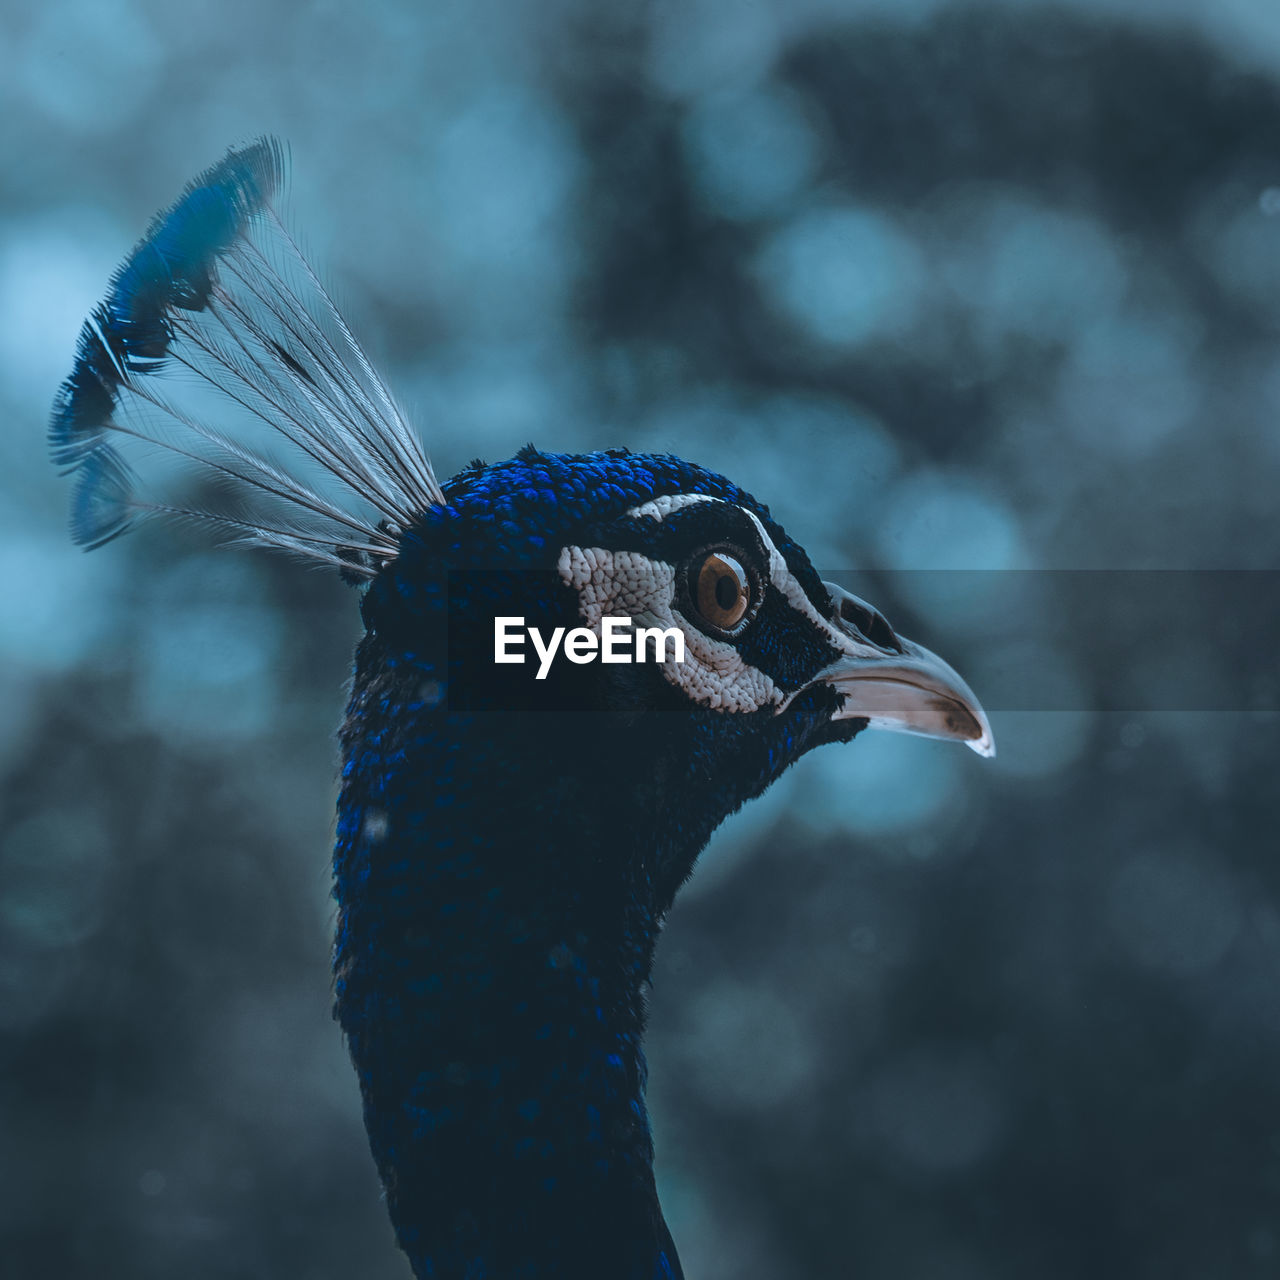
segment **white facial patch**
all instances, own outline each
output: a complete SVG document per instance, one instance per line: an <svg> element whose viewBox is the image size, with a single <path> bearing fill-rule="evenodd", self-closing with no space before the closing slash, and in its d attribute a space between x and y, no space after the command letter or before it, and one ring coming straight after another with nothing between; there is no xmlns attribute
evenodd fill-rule
<svg viewBox="0 0 1280 1280"><path fill-rule="evenodd" d="M686 662L661 664L664 676L700 704L732 712L754 711L766 706L782 712L796 694L782 691L769 676L747 663L732 644L709 636L692 624L676 609L676 569L639 553L570 546L562 551L557 565L563 580L579 594L581 613L587 626L599 633L603 616L630 615L637 626L681 627L686 637ZM746 508L738 507L753 522L768 558L769 580L796 612L821 631L833 648L845 655L881 656L875 646L861 644L821 613L798 583L758 517ZM627 511L626 516L661 521L670 514L699 502L726 502L721 498L699 494L672 494L653 499Z"/></svg>
<svg viewBox="0 0 1280 1280"><path fill-rule="evenodd" d="M557 565L562 578L579 595L581 616L588 627L599 634L603 617L630 616L637 627L679 627L685 635L685 661L660 663L664 677L701 705L730 712L749 712L768 706L780 708L787 698L768 676L744 661L732 644L712 638L690 624L675 607L677 570L637 552L571 546L563 549Z"/></svg>

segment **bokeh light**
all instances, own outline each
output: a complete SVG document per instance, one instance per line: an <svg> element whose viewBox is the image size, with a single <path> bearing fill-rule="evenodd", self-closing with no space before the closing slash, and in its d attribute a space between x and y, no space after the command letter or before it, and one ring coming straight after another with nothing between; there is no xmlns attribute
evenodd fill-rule
<svg viewBox="0 0 1280 1280"><path fill-rule="evenodd" d="M1193 613L1140 647L1118 643L1084 593L1065 618L1041 571L1113 570L1277 569L1280 389L1280 21L1270 1L701 0L636 7L593 0L189 5L149 0L0 1L7 162L0 177L0 765L0 1247L14 1280L262 1276L405 1278L362 1130L358 1089L330 1014L328 867L336 746L359 610L346 587L282 561L211 549L190 529L151 527L87 556L66 539L67 485L47 462L45 418L84 317L153 213L230 144L275 131L292 146L288 216L444 472L521 447L668 449L722 471L761 497L814 561L945 656L990 704L999 755L989 763L953 745L873 732L810 756L718 830L666 924L654 976L649 1057L661 1196L690 1280L1053 1280L1267 1276L1275 1268L1280 941L1276 700L1238 712L1237 668L1259 639Z"/></svg>

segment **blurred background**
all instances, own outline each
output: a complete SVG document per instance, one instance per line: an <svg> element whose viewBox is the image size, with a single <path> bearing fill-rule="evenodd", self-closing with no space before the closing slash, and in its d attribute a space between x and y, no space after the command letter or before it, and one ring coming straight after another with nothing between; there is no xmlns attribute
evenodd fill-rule
<svg viewBox="0 0 1280 1280"><path fill-rule="evenodd" d="M0 221L0 775L0 1252L6 1277L404 1279L364 1141L355 1082L330 1014L328 865L338 720L358 621L355 597L335 580L270 557L217 552L184 530L150 530L86 557L65 536L66 487L46 461L45 418L82 320L151 216L229 145L271 130L292 143L290 218L420 429L441 473L520 447L669 449L725 472L765 500L816 560L946 654L984 697L1011 671L1033 669L1041 693L993 712L999 758L885 734L812 756L719 832L670 919L654 980L650 1086L664 1205L691 1280L955 1280L1254 1277L1280 1275L1280 723L1237 699L1179 704L1176 675L1214 648L1196 606L1123 655L1138 682L1120 708L1099 696L1117 642L1082 587L1042 639L1059 594L987 587L1061 570L1275 570L1280 547L1280 10L1269 0L1088 0L975 5L914 0L595 0L162 3L158 0L1 0ZM1239 651L1275 656L1275 632L1235 636Z"/></svg>

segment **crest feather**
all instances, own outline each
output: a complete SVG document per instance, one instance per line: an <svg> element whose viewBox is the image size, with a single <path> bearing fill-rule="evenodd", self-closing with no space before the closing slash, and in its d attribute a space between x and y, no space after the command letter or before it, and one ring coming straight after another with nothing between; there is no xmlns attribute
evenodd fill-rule
<svg viewBox="0 0 1280 1280"><path fill-rule="evenodd" d="M264 138L229 154L192 181L172 207L158 215L110 281L109 292L81 328L73 371L57 393L49 429L54 463L78 478L70 517L74 541L90 549L111 540L145 517L157 515L208 523L233 541L269 546L340 568L346 576L369 577L397 553L399 530L444 497L423 449L316 274L279 218L275 204L284 182L287 158L278 140ZM125 453L152 457L219 481L227 509L206 510L148 497ZM275 461L270 446L284 445L290 461Z"/></svg>

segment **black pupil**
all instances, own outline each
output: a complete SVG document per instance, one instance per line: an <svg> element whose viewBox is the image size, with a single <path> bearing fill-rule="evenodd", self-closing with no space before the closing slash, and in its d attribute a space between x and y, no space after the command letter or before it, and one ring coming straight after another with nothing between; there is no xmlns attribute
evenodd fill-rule
<svg viewBox="0 0 1280 1280"><path fill-rule="evenodd" d="M737 605L740 594L740 587L736 575L730 570L726 569L716 580L714 592L717 605L726 612L731 612Z"/></svg>

